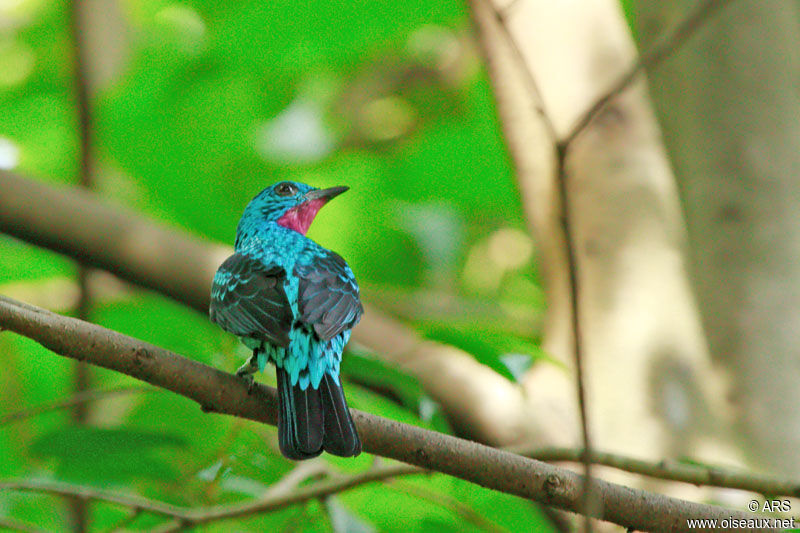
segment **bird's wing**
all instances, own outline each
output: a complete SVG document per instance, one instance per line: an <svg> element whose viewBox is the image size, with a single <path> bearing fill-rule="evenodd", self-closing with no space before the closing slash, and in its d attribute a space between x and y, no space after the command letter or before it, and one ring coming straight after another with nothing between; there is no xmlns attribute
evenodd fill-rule
<svg viewBox="0 0 800 533"><path fill-rule="evenodd" d="M312 326L320 339L327 341L344 331L350 329L357 324L364 312L359 297L359 289L352 272L343 259L336 253L327 251L325 255L316 258L311 264L305 265L298 264L293 271L299 279L298 302L301 321Z"/></svg>
<svg viewBox="0 0 800 533"><path fill-rule="evenodd" d="M238 336L267 340L274 345L285 347L289 345L289 333L293 319L292 311L283 287L286 273L282 267L266 265L250 256L237 253L228 258L219 268L213 280L210 310L210 318L224 329Z"/></svg>

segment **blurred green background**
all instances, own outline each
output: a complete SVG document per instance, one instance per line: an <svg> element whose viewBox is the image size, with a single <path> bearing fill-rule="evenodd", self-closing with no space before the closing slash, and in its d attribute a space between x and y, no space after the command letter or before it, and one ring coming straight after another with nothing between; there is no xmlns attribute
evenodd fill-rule
<svg viewBox="0 0 800 533"><path fill-rule="evenodd" d="M232 244L238 218L249 199L268 184L288 178L318 186L349 185L352 190L322 211L308 236L344 255L358 277L365 297L429 337L461 348L513 381L539 356L537 325L543 304L530 238L524 228L519 198L495 114L488 80L471 35L469 15L461 2L245 2L108 1L123 30L117 47L89 49L97 60L109 55L113 73L93 95L95 190L110 201L214 241ZM4 415L73 396L73 364L14 334L0 334L0 480L23 478L57 480L145 496L189 507L257 498L294 466L278 454L275 428L201 412L194 403L166 392L138 390L92 402L89 427L74 426L69 409L59 409L9 422ZM74 51L68 1L0 0L0 166L38 180L77 184L79 144L74 87ZM532 504L437 474L358 487L335 497L237 521L202 526L201 531L515 531L550 530ZM99 277L90 312L90 320L226 370L235 370L246 354L236 341L200 315L160 296ZM409 423L450 431L447 421L415 381L355 344L343 364L350 406ZM76 265L53 254L0 235L0 292L67 313L74 312ZM0 517L12 517L48 531L68 531L71 515L60 497L0 490ZM147 530L164 520L144 513L129 520L130 509L95 503L90 508L90 531ZM132 379L101 369L92 369L92 388L103 389L137 384ZM352 472L368 468L373 458L365 454L354 460L330 459L331 467Z"/></svg>

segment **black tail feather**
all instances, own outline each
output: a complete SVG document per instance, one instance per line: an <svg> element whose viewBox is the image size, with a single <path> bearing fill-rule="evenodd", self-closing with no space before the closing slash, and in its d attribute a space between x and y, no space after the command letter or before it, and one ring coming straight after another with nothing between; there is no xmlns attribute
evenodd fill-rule
<svg viewBox="0 0 800 533"><path fill-rule="evenodd" d="M347 405L341 385L337 384L326 372L320 385L320 392L324 415L324 433L323 446L328 453L344 457L358 456L361 451L361 443Z"/></svg>
<svg viewBox="0 0 800 533"><path fill-rule="evenodd" d="M349 412L342 388L327 373L316 390L310 386L303 390L298 386L291 386L289 374L279 367L277 373L279 404L278 429L280 450L285 457L295 460L301 460L316 457L324 450L332 454L345 457L356 456L361 452L361 443Z"/></svg>
<svg viewBox="0 0 800 533"><path fill-rule="evenodd" d="M323 408L321 403L319 390L308 387L304 390L299 387L290 385L290 377L285 370L277 368L277 376L279 399L279 413L278 422L279 444L282 454L290 459L299 460L315 457L321 453L323 448Z"/></svg>

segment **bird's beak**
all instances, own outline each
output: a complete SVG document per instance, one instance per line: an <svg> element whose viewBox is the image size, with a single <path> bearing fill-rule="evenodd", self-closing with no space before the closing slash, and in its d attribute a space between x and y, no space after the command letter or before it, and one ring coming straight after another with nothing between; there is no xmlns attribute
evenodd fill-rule
<svg viewBox="0 0 800 533"><path fill-rule="evenodd" d="M327 201L347 191L350 188L346 186L338 186L325 189L315 189L307 193L304 197L306 201L321 199Z"/></svg>

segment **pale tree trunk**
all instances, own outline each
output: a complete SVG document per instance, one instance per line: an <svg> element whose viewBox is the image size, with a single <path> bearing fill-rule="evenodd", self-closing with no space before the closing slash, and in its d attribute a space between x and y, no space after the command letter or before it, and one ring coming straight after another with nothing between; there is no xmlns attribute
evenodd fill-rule
<svg viewBox="0 0 800 533"><path fill-rule="evenodd" d="M800 113L797 79L800 69L800 33L798 3L789 1L753 0L735 2L681 51L651 74L652 91L681 188L689 227L694 279L713 356L730 372L737 433L750 459L777 472L800 475L800 388L797 383L800 372ZM692 2L641 1L638 16L644 48L661 26L671 23Z"/></svg>
<svg viewBox="0 0 800 533"><path fill-rule="evenodd" d="M596 447L643 457L660 457L699 453L697 446L714 430L714 422L723 419L716 397L702 331L687 276L684 255L684 232L675 185L642 81L637 81L619 97L570 145L566 161L568 196L578 269L580 317L584 329L590 427ZM518 0L507 7L482 0L472 0L474 16L496 94L500 116L517 172L527 215L538 242L548 304L544 348L572 367L569 299L563 237L558 220L552 138L536 106L540 103L558 139L564 137L581 113L632 65L636 54L617 0L558 1ZM549 365L538 365L528 375L524 386L532 404L539 406L530 416L543 417L568 410L571 415L559 423L570 427L570 437L577 443L573 377ZM511 46L501 24L505 24L518 49Z"/></svg>

